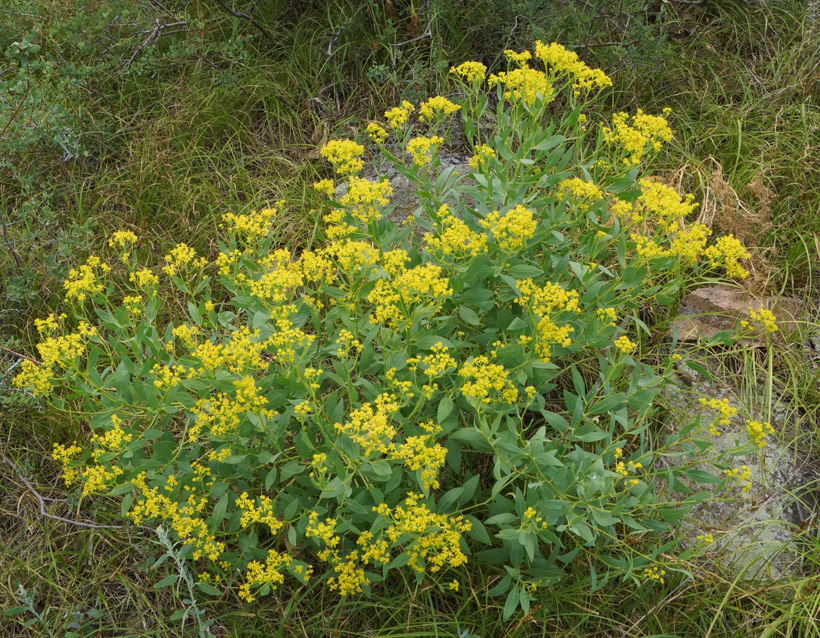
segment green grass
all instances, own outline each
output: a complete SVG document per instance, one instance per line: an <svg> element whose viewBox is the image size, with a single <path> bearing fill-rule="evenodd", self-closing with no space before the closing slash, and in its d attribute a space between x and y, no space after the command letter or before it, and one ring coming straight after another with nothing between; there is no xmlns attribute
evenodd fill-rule
<svg viewBox="0 0 820 638"><path fill-rule="evenodd" d="M29 320L56 307L65 271L102 246L111 230L134 229L157 260L177 241L186 241L206 255L215 252L220 213L287 201L277 229L282 244L297 249L322 240L312 210L319 206L310 184L326 174L315 153L325 137L349 133L402 97L416 98L447 88L447 65L470 57L497 64L499 49L541 37L579 43L609 42L639 24L653 29L653 48L607 47L581 49L584 59L613 72L616 85L598 118L616 110L673 108L676 138L657 170L703 202L701 214L717 230L733 232L754 248L754 288L818 300L820 247L820 24L806 22L801 3L709 2L705 8L664 3L664 15L635 14L634 23L615 10L600 24L539 13L526 3L434 3L432 16L423 16L424 2L396 2L398 22L391 24L377 2L290 3L283 0L260 11L260 19L278 38L271 43L246 24L200 2L195 9L208 23L206 42L228 43L239 33L249 38L237 53L215 51L190 35L162 38L157 51L166 51L174 41L182 52L132 72L116 66L53 98L80 119L88 156L63 162L48 139L16 156L38 185L27 191L7 167L0 171L0 200L9 224L0 263L3 281L0 308L0 346L30 353L34 338ZM466 636L465 629L477 636L816 636L820 592L812 576L820 561L817 529L804 533L803 565L790 582L756 583L735 579L713 564L691 564L691 575L673 572L665 585L612 584L593 593L586 566L576 564L566 586L543 592L530 615L501 622L502 600L487 595L501 572L472 564L459 593L442 593L425 584L394 582L365 599L346 602L315 588L240 607L233 601L200 601L220 636ZM45 619L27 628L0 616L3 636L170 636L196 635L193 626L169 620L183 596L152 586L169 573L168 565L150 569L159 549L145 532L85 529L40 517L37 501L7 464L0 464L0 607L16 608L18 583L34 594L33 607ZM48 498L66 498L48 451L54 441L69 442L87 433L85 424L55 419L9 387L0 379L0 450ZM780 434L787 439L803 437L815 451L820 430L820 370L807 364L797 336L789 348L778 348L771 381L799 418L801 430ZM48 502L51 513L109 524L119 522L106 503ZM17 15L12 29L0 30L3 47L29 28L47 39L43 22ZM30 5L50 12L52 24L82 18L82 11L44 1ZM767 373L765 362L733 356L748 378ZM426 25L413 17L430 17L432 38L401 47L389 46L419 35ZM746 383L747 400L760 400L757 383ZM2 354L0 370L10 370L17 358ZM334 55L325 55L329 39L339 33ZM46 193L51 211L36 202Z"/></svg>

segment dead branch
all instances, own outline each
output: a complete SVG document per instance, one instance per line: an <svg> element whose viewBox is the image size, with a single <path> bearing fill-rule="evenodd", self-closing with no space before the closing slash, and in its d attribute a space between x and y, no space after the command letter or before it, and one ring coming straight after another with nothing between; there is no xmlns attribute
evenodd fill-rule
<svg viewBox="0 0 820 638"><path fill-rule="evenodd" d="M224 11L237 18L245 19L254 26L271 41L275 41L273 35L262 25L250 15L248 14L236 11L231 8L222 0L215 0Z"/></svg>
<svg viewBox="0 0 820 638"><path fill-rule="evenodd" d="M73 520L54 515L47 512L45 508L46 499L52 501L56 499L50 499L41 495L28 480L18 469L15 463L3 453L2 460L9 465L16 475L25 486L35 497L39 503L40 513L42 517L81 527L93 529L122 529L126 530L141 529L154 533L155 529L145 526L138 526L106 525Z"/></svg>

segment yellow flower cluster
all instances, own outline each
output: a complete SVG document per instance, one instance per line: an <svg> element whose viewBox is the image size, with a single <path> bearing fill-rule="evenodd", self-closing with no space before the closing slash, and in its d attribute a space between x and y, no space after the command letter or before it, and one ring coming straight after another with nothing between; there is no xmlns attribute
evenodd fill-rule
<svg viewBox="0 0 820 638"><path fill-rule="evenodd" d="M708 533L703 535L699 535L695 538L705 544L711 544L715 542L715 539L713 534L712 533Z"/></svg>
<svg viewBox="0 0 820 638"><path fill-rule="evenodd" d="M21 365L21 371L15 377L13 383L15 387L22 388L30 388L32 393L36 396L43 396L49 394L52 388L52 382L55 376L53 370L50 366L40 365L29 360L22 360Z"/></svg>
<svg viewBox="0 0 820 638"><path fill-rule="evenodd" d="M528 60L532 59L532 55L529 51L515 52L514 50L507 49L503 53L509 63L520 67L525 66Z"/></svg>
<svg viewBox="0 0 820 638"><path fill-rule="evenodd" d="M203 557L215 562L226 548L224 543L216 540L215 536L209 531L204 515L208 500L206 496L197 496L193 490L185 490L188 495L184 501L175 500L161 493L158 486L148 487L146 472L141 472L133 481L139 495L128 515L137 525L144 521L158 519L168 521L174 531L183 543L193 545L192 559L196 561ZM176 481L168 477L165 482L173 485ZM206 482L208 490L213 480Z"/></svg>
<svg viewBox="0 0 820 638"><path fill-rule="evenodd" d="M421 166L425 166L432 161L433 155L444 141L442 137L438 136L427 137L419 136L410 140L407 145L407 152L412 156L414 164Z"/></svg>
<svg viewBox="0 0 820 638"><path fill-rule="evenodd" d="M436 489L440 486L437 478L439 469L444 465L447 449L436 442L436 435L440 434L442 430L438 425L431 421L419 425L428 433L423 435L407 437L404 443L399 445L392 458L400 460L412 471L421 470L420 480L423 490Z"/></svg>
<svg viewBox="0 0 820 638"><path fill-rule="evenodd" d="M381 215L380 210L389 203L389 198L393 191L390 181L387 179L377 182L359 178L354 176L350 178L347 188L347 192L340 198L340 203L347 207L353 218L364 224L368 224L379 219Z"/></svg>
<svg viewBox="0 0 820 638"><path fill-rule="evenodd" d="M403 100L401 105L390 109L384 113L384 115L389 125L394 129L400 129L404 127L408 120L410 115L415 111L415 106L407 100Z"/></svg>
<svg viewBox="0 0 820 638"><path fill-rule="evenodd" d="M571 178L560 181L557 185L558 192L556 196L559 201L563 201L566 198L574 199L577 203L578 208L580 212L586 212L595 203L603 198L603 194L599 188L592 182L577 178Z"/></svg>
<svg viewBox="0 0 820 638"><path fill-rule="evenodd" d="M482 144L475 148L473 156L469 158L468 163L472 170L477 171L491 159L495 157L495 150L488 145Z"/></svg>
<svg viewBox="0 0 820 638"><path fill-rule="evenodd" d="M491 88L499 84L505 86L504 97L509 100L520 100L530 107L539 97L545 105L554 99L554 88L544 73L524 65L511 71L490 75L487 83Z"/></svg>
<svg viewBox="0 0 820 638"><path fill-rule="evenodd" d="M748 278L749 273L740 265L740 261L749 259L751 256L745 249L739 240L738 241L732 234L717 239L715 244L705 249L704 255L710 262L713 267L724 266L727 276L742 279Z"/></svg>
<svg viewBox="0 0 820 638"><path fill-rule="evenodd" d="M446 98L439 96L434 96L419 105L419 118L422 122L429 123L449 116L455 113L461 109L460 105L455 104Z"/></svg>
<svg viewBox="0 0 820 638"><path fill-rule="evenodd" d="M313 188L319 192L324 193L327 197L332 198L335 193L335 187L334 182L330 179L323 179L313 184Z"/></svg>
<svg viewBox="0 0 820 638"><path fill-rule="evenodd" d="M546 67L558 76L569 75L573 80L573 87L576 96L582 91L589 91L595 88L602 88L606 86L612 86L612 81L601 69L592 69L578 59L578 55L553 42L547 45L536 39L535 44L535 57L542 61Z"/></svg>
<svg viewBox="0 0 820 638"><path fill-rule="evenodd" d="M775 431L769 422L763 422L755 420L746 421L746 430L752 443L762 450L766 446L766 440L768 435L774 435Z"/></svg>
<svg viewBox="0 0 820 638"><path fill-rule="evenodd" d="M338 549L340 538L335 532L336 523L335 519L328 519L323 523L319 523L317 512L311 511L305 537L319 539L326 547L317 554L318 558L331 564L335 575L327 580L328 587L343 596L361 593L363 589L369 582L363 568L370 561L382 564L389 562L390 554L386 541L381 539L375 540L370 532L363 531L356 543L361 549L350 551L343 559Z"/></svg>
<svg viewBox="0 0 820 638"><path fill-rule="evenodd" d="M50 334L59 329L59 325L58 320L61 321L68 317L63 313L59 318L54 314L50 314L45 319L35 318L34 323L39 334Z"/></svg>
<svg viewBox="0 0 820 638"><path fill-rule="evenodd" d="M489 358L483 354L463 363L458 372L458 376L464 379L461 389L463 395L474 400L476 407L481 404L487 405L494 401L501 401L515 405L520 395L509 379L508 371L503 365L491 363Z"/></svg>
<svg viewBox="0 0 820 638"><path fill-rule="evenodd" d="M119 248L122 252L121 259L125 263L130 257L130 248L137 242L138 238L132 231L115 231L111 236L108 243L109 247Z"/></svg>
<svg viewBox="0 0 820 638"><path fill-rule="evenodd" d="M305 581L309 580L312 571L312 567L300 564L293 565L294 561L289 555L270 550L264 564L255 560L250 561L247 566L245 577L246 582L239 587L239 597L248 602L253 602L256 598L251 589L259 590L265 587L275 591L284 581L284 575L283 570L291 569Z"/></svg>
<svg viewBox="0 0 820 638"><path fill-rule="evenodd" d="M152 368L151 372L154 377L153 385L158 389L163 392L175 386L187 375L187 371L185 367L180 365L170 366L159 364L155 364Z"/></svg>
<svg viewBox="0 0 820 638"><path fill-rule="evenodd" d="M135 272L131 272L129 275L129 281L144 289L151 291L159 282L158 278L150 269L146 268Z"/></svg>
<svg viewBox="0 0 820 638"><path fill-rule="evenodd" d="M371 244L361 241L346 241L332 243L322 250L323 255L336 260L340 269L350 275L360 271L366 274L375 268L379 260L379 252Z"/></svg>
<svg viewBox="0 0 820 638"><path fill-rule="evenodd" d="M422 500L420 496L410 492L404 503L391 510L383 505L377 510L391 521L391 525L385 532L391 542L395 543L406 534L412 538L405 550L409 556L408 565L417 572L423 572L427 567L434 573L448 567L453 568L459 567L467 562L467 557L460 548L462 534L467 532L472 528L472 524L461 516L451 516L433 513Z"/></svg>
<svg viewBox="0 0 820 638"><path fill-rule="evenodd" d="M449 348L440 342L430 348L432 354L423 356L419 362L421 366L423 373L430 378L438 378L457 366L457 362L448 352Z"/></svg>
<svg viewBox="0 0 820 638"><path fill-rule="evenodd" d="M91 438L92 444L96 445L97 449L92 452L92 456L95 460L99 460L104 453L111 452L117 453L122 451L125 446L132 441L134 435L126 433L122 427L122 420L116 415L112 415L111 418L112 427L101 434L93 434Z"/></svg>
<svg viewBox="0 0 820 638"><path fill-rule="evenodd" d="M179 270L184 268L191 264L200 268L205 266L207 262L204 258L196 259L196 250L184 243L178 243L170 253L164 257L166 264L162 269L168 276L173 276L177 274Z"/></svg>
<svg viewBox="0 0 820 638"><path fill-rule="evenodd" d="M535 284L532 279L516 281L516 285L521 293L517 303L534 314L539 320L536 327L535 342L536 351L542 361L547 362L551 361L551 347L554 343L567 348L571 343L570 334L575 330L568 324L560 326L555 323L553 316L565 312L578 313L580 296L578 291L565 289L559 285L548 281L541 288Z"/></svg>
<svg viewBox="0 0 820 638"><path fill-rule="evenodd" d="M724 470L723 473L728 479L735 479L738 485L742 486L741 493L750 493L752 485L750 468L744 464L739 468L735 468Z"/></svg>
<svg viewBox="0 0 820 638"><path fill-rule="evenodd" d="M369 138L374 142L378 144L383 144L387 138L388 134L386 130L381 126L374 122L368 124L366 130Z"/></svg>
<svg viewBox="0 0 820 638"><path fill-rule="evenodd" d="M652 179L644 178L638 181L641 193L637 201L637 206L631 217L634 222L646 221L652 225L659 225L665 232L673 232L678 230L681 221L698 206L692 194L688 194L682 199L674 189Z"/></svg>
<svg viewBox="0 0 820 638"><path fill-rule="evenodd" d="M348 355L347 354L352 350L358 353L363 349L360 340L354 338L354 335L346 329L342 329L336 342L338 347L337 352L337 357L340 359Z"/></svg>
<svg viewBox="0 0 820 638"><path fill-rule="evenodd" d="M49 336L37 345L43 365L51 369L56 366L66 368L73 365L75 358L82 356L85 352L85 340L97 335L97 329L84 321L79 322L77 332L67 334L63 336Z"/></svg>
<svg viewBox="0 0 820 638"><path fill-rule="evenodd" d="M643 468L642 463L638 462L617 460L615 468L615 472L619 480L624 480L624 485L631 487L637 486L640 482L637 478L627 478L631 475L634 475L637 471ZM622 448L617 448L615 455L617 459L622 457Z"/></svg>
<svg viewBox="0 0 820 638"><path fill-rule="evenodd" d="M334 427L337 432L348 435L352 441L360 445L364 456L369 457L375 454L391 454L395 452L394 438L397 432L396 428L392 423L392 417L399 409L399 403L396 397L388 393L383 393L376 398L373 404L365 403L358 409L351 411L345 424L337 423Z"/></svg>
<svg viewBox="0 0 820 638"><path fill-rule="evenodd" d="M143 312L145 301L143 297L138 295L132 295L123 297L123 306L128 314L134 316L141 314Z"/></svg>
<svg viewBox="0 0 820 638"><path fill-rule="evenodd" d="M699 398L699 404L717 412L709 426L709 433L713 436L719 436L721 433L717 426L729 427L731 423L731 419L737 415L738 409L730 405L729 399L713 399Z"/></svg>
<svg viewBox="0 0 820 638"><path fill-rule="evenodd" d="M402 249L396 249L388 251L383 251L381 257L381 264L387 274L392 277L398 277L406 270L405 266L410 260L408 253Z"/></svg>
<svg viewBox="0 0 820 638"><path fill-rule="evenodd" d="M80 479L82 483L82 496L85 497L95 492L99 492L108 489L111 483L118 476L123 475L123 470L116 465L111 465L110 468L100 464L86 466L80 473Z"/></svg>
<svg viewBox="0 0 820 638"><path fill-rule="evenodd" d="M778 329L776 317L773 312L765 308L760 308L759 311L755 311L752 307L748 307L749 315L751 320L760 324L768 335L778 331ZM741 326L744 328L748 328L750 324L746 321L741 321Z"/></svg>
<svg viewBox="0 0 820 638"><path fill-rule="evenodd" d="M614 326L617 325L617 314L615 308L608 307L606 308L601 308L597 310L597 315L600 320L610 326Z"/></svg>
<svg viewBox="0 0 820 638"><path fill-rule="evenodd" d="M255 499L251 499L247 492L243 492L236 501L236 506L242 511L242 515L240 523L242 527L246 527L256 523L260 523L268 526L271 534L275 535L281 530L283 526L282 522L277 519L273 511L273 503L270 498L263 495Z"/></svg>
<svg viewBox="0 0 820 638"><path fill-rule="evenodd" d="M695 223L682 230L678 231L674 236L670 244L669 250L670 254L679 256L686 264L691 265L695 264L700 256L704 254L707 242L711 232L707 227L700 223Z"/></svg>
<svg viewBox="0 0 820 638"><path fill-rule="evenodd" d="M495 242L503 252L510 253L521 249L534 234L537 228L537 223L531 211L521 205L517 205L502 217L496 212L491 213L479 223L491 232Z"/></svg>
<svg viewBox="0 0 820 638"><path fill-rule="evenodd" d="M464 221L452 215L447 204L443 204L438 211L438 215L440 222L440 230L434 234L428 234L424 240L428 250L441 259L448 257L458 260L476 256L486 251L486 238L472 231Z"/></svg>
<svg viewBox="0 0 820 638"><path fill-rule="evenodd" d="M82 453L82 448L74 444L67 446L67 447L57 443L53 444L52 458L61 464L62 468L62 475L65 485L70 487L79 479L79 471L74 467L72 467L72 462L76 456Z"/></svg>
<svg viewBox="0 0 820 638"><path fill-rule="evenodd" d="M363 167L363 161L360 159L364 152L364 147L357 143L351 140L331 140L320 150L320 155L332 164L336 173L341 176L349 176L357 174Z"/></svg>
<svg viewBox="0 0 820 638"><path fill-rule="evenodd" d="M474 61L468 61L450 69L450 73L454 74L471 83L477 83L483 81L486 75L487 67L482 63Z"/></svg>
<svg viewBox="0 0 820 638"><path fill-rule="evenodd" d="M191 442L197 441L202 430L207 427L212 437L223 437L235 431L247 413L252 412L260 414L270 419L276 414L265 407L268 403L266 398L259 393L261 389L257 387L253 377L243 377L233 382L236 391L234 399L225 393L220 393L211 398L200 399L191 410L195 418L189 429L188 436Z"/></svg>
<svg viewBox="0 0 820 638"><path fill-rule="evenodd" d="M617 147L621 156L621 161L626 168L632 168L639 165L643 156L650 150L659 151L663 143L671 141L673 135L666 119L661 116L651 116L638 109L636 115L631 117L625 112L614 114L612 118L612 128L604 127L602 131L604 139L607 143Z"/></svg>
<svg viewBox="0 0 820 638"><path fill-rule="evenodd" d="M390 281L383 279L377 280L374 288L368 295L367 300L374 305L371 322L396 327L399 321L411 317L416 306L427 303L428 306L439 307L452 293L448 279L441 267L433 264L427 263L404 271Z"/></svg>
<svg viewBox="0 0 820 638"><path fill-rule="evenodd" d="M536 41L535 56L543 62L547 68L558 77L569 76L573 81L573 87L576 97L582 91L589 91L595 88L601 88L612 85L611 79L599 69L592 69L582 62L575 53L554 42L546 46L540 41Z"/></svg>
<svg viewBox="0 0 820 638"><path fill-rule="evenodd" d="M101 261L98 256L92 256L87 259L85 264L76 269L71 269L68 274L68 278L64 281L63 285L66 292L65 300L69 301L73 299L80 303L84 301L87 297L99 294L103 291L104 287L99 278L99 273L107 273L111 270L109 265Z"/></svg>
<svg viewBox="0 0 820 638"><path fill-rule="evenodd" d="M636 348L637 344L633 342L625 335L622 335L615 340L614 345L621 353L627 355L632 353Z"/></svg>
<svg viewBox="0 0 820 638"><path fill-rule="evenodd" d="M645 568L642 573L642 577L644 580L653 581L663 584L665 583L666 570L658 567L659 566L654 566L651 568Z"/></svg>
<svg viewBox="0 0 820 638"><path fill-rule="evenodd" d="M191 346L194 342L196 336L200 333L200 329L196 326L188 326L186 323L172 328L172 335L188 346Z"/></svg>
<svg viewBox="0 0 820 638"><path fill-rule="evenodd" d="M270 232L272 224L272 220L278 215L283 202L278 202L277 207L271 208L266 208L243 215L237 215L233 213L228 213L222 216L224 223L222 227L227 229L230 232L235 233L245 242L250 244L268 236Z"/></svg>

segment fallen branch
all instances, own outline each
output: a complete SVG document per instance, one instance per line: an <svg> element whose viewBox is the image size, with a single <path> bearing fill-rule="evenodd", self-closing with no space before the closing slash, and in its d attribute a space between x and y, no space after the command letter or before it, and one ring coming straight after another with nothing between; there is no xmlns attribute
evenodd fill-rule
<svg viewBox="0 0 820 638"><path fill-rule="evenodd" d="M42 365L42 363L34 359L5 347L0 346L0 350L4 351L17 357L21 359L24 359L36 364L37 365Z"/></svg>
<svg viewBox="0 0 820 638"><path fill-rule="evenodd" d="M346 20L343 23L335 33L328 46L326 53L327 57L331 56L338 40L340 37L344 29L361 11L366 5L362 3L351 16Z"/></svg>
<svg viewBox="0 0 820 638"><path fill-rule="evenodd" d="M73 520L48 513L45 508L45 504L46 500L55 500L42 496L34 487L31 483L18 469L15 463L3 453L2 459L6 464L10 466L19 479L38 501L40 509L40 515L45 518L62 522L76 526L93 529L121 529L125 530L142 529L154 533L155 529L145 526L134 526L112 525L99 524Z"/></svg>
<svg viewBox="0 0 820 638"><path fill-rule="evenodd" d="M245 19L254 26L270 40L275 42L273 35L262 25L249 14L238 12L232 9L222 0L216 0L217 2L224 11L237 18Z"/></svg>

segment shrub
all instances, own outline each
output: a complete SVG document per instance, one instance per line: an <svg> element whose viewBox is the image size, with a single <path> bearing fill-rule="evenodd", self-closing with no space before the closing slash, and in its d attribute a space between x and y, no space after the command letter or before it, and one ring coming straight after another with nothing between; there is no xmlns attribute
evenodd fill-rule
<svg viewBox="0 0 820 638"><path fill-rule="evenodd" d="M318 577L342 596L360 594L400 569L457 590L460 568L471 559L504 566L504 577L491 593L506 596L505 614L528 609L535 590L561 582L565 565L583 556L594 586L617 576L636 581L663 579L672 542L648 549L623 541L628 535L662 532L715 490L694 492L694 484L741 480L704 437L698 419L678 432L654 429L655 398L670 379L678 354L645 357L650 332L640 310L649 304L671 305L685 286L706 273L743 277L744 248L730 236L708 245L709 229L684 221L696 204L651 177L640 177L645 160L672 136L667 121L661 116L616 114L607 127L588 122L583 109L610 79L558 45L537 45L535 54L507 52L510 70L487 78L492 94L484 94L485 67L475 62L452 69L464 92L459 104L437 96L417 107L405 101L368 128L371 147L418 187L420 206L407 225L389 219L391 183L361 178L365 147L352 140L332 140L322 152L348 187L338 200L333 179L314 185L328 195L325 247L296 255L276 245L271 230L283 206L223 217L224 242L213 264L182 243L166 256L162 268L141 265L136 235L119 231L110 238L111 257L92 256L65 281L66 314L38 321L40 365L26 360L16 382L50 398L57 409L87 415L92 434L85 443L53 446L67 486L77 485L82 497L122 496L122 515L133 522L170 527L196 566L201 590L212 595L235 584L245 601ZM458 117L473 153L467 178L440 167L438 154ZM709 462L726 471L719 477L694 466ZM670 468L668 455L684 459Z"/></svg>

